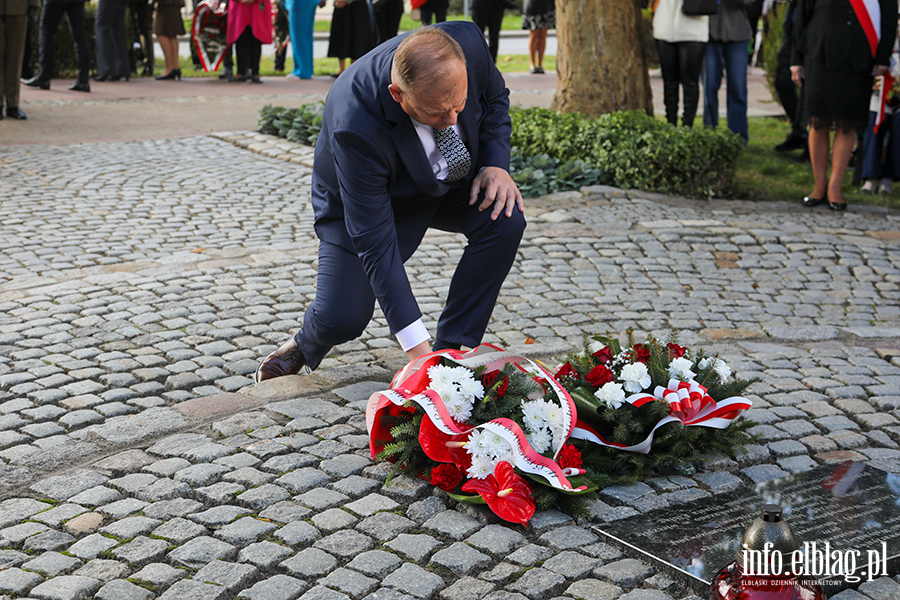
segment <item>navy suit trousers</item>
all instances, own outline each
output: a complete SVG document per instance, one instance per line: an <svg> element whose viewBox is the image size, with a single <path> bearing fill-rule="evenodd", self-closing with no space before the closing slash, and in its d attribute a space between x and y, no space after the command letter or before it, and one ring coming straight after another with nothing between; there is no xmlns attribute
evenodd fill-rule
<svg viewBox="0 0 900 600"><path fill-rule="evenodd" d="M513 263L525 226L524 215L516 209L509 219L502 213L496 221L490 219L490 210L480 212L468 203L468 186L464 189L452 190L442 198L437 198L409 217L396 222L397 234L401 257L404 262L412 256L429 226L444 231L464 234L468 242L450 284L446 302L437 326L436 338L444 342L473 347L481 342L503 282ZM316 297L305 313L302 330L294 336L310 368L316 368L332 347L359 337L372 318L376 299L360 259L354 251L320 240Z"/></svg>

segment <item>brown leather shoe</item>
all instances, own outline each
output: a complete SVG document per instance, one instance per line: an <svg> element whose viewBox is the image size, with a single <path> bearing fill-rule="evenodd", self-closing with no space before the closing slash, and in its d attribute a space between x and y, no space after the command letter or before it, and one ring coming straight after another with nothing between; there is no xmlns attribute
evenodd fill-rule
<svg viewBox="0 0 900 600"><path fill-rule="evenodd" d="M256 371L254 378L256 383L282 376L296 374L306 365L306 360L293 337L292 337L275 351L269 355L261 362Z"/></svg>

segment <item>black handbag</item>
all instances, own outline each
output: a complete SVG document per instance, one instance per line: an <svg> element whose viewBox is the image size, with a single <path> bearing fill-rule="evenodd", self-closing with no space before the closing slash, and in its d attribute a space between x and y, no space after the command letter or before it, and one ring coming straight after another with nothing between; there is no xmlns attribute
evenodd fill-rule
<svg viewBox="0 0 900 600"><path fill-rule="evenodd" d="M683 0L682 7L682 13L689 16L706 16L718 14L721 10L721 0Z"/></svg>

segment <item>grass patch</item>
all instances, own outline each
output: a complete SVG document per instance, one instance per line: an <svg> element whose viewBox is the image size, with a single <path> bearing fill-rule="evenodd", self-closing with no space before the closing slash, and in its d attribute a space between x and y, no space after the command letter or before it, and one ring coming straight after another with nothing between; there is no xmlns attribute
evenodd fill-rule
<svg viewBox="0 0 900 600"><path fill-rule="evenodd" d="M497 65L499 70L504 73L527 72L529 68L529 57L525 55L499 55ZM178 64L184 78L216 78L222 71L221 66L218 72L208 72L195 68L190 57L182 56ZM293 60L288 56L285 72L276 72L274 68L274 58L270 55L262 55L260 65L260 76L265 77L282 77L293 69ZM326 76L338 72L338 61L334 58L316 58L314 62L314 74L318 76ZM556 56L545 56L543 65L546 71L554 71L556 67ZM158 58L155 62L155 75L161 75L165 70L163 58ZM131 76L139 78L138 74Z"/></svg>
<svg viewBox="0 0 900 600"><path fill-rule="evenodd" d="M505 14L503 20L501 29L505 31L522 29L522 16L515 14ZM404 13L401 18L399 28L399 32L409 31L422 25L420 22L412 20L408 13ZM322 32L326 33L330 32L331 23L330 19L315 20L314 31L318 33ZM448 14L447 21L460 20L465 20L463 14Z"/></svg>
<svg viewBox="0 0 900 600"><path fill-rule="evenodd" d="M782 142L791 129L785 118L764 117L749 118L749 143L739 158L733 181L733 198L766 201L783 201L798 202L813 190L813 173L809 162L799 162L800 151L781 153L775 151L774 146ZM847 201L853 204L877 205L900 208L900 190L897 197L860 194L859 187L852 184L853 170L848 168L842 189Z"/></svg>

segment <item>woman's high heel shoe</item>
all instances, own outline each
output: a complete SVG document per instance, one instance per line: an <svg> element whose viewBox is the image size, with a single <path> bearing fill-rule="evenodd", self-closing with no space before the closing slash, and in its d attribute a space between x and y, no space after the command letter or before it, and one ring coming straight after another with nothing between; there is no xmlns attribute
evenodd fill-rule
<svg viewBox="0 0 900 600"><path fill-rule="evenodd" d="M157 76L154 78L157 80L176 80L181 81L181 68L176 68L166 74Z"/></svg>

